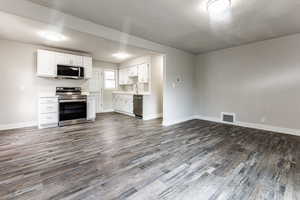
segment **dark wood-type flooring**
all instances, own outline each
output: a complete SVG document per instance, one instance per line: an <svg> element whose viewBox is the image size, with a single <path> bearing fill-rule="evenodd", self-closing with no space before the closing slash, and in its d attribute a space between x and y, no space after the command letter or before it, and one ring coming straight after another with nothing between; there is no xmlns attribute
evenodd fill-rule
<svg viewBox="0 0 300 200"><path fill-rule="evenodd" d="M300 137L220 124L198 120L194 120L169 127L160 126L161 120L144 121L119 114L110 113L99 115L96 122L68 127L39 130L33 128L5 131L0 131L0 199L23 199L42 200L46 199L99 200L121 199L140 200L242 200L247 199L284 200L295 200L300 199Z"/></svg>

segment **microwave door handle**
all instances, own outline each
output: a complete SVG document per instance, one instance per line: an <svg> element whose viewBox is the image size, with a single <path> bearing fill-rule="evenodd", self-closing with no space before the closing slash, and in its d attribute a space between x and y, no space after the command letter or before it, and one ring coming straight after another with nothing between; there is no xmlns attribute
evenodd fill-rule
<svg viewBox="0 0 300 200"><path fill-rule="evenodd" d="M63 103L76 102L86 102L86 100L84 99L82 100L60 100L59 102Z"/></svg>

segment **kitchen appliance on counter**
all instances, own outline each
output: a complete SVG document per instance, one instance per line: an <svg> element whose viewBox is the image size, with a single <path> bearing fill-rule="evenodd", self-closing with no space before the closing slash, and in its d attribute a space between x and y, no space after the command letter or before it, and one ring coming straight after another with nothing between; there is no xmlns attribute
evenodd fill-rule
<svg viewBox="0 0 300 200"><path fill-rule="evenodd" d="M80 123L87 122L87 95L82 95L81 88L79 87L57 87L56 90L56 95L58 96L59 108L59 126L71 125Z"/></svg>
<svg viewBox="0 0 300 200"><path fill-rule="evenodd" d="M84 69L83 67L73 66L61 65L57 65L57 76L58 78L71 79L84 79Z"/></svg>
<svg viewBox="0 0 300 200"><path fill-rule="evenodd" d="M137 118L143 118L143 95L134 95L133 98L133 104L134 110L133 108L134 113Z"/></svg>

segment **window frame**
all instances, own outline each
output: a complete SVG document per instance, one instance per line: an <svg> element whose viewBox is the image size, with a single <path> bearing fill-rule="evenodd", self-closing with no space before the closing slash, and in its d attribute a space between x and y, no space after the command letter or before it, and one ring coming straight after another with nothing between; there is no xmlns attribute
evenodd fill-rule
<svg viewBox="0 0 300 200"><path fill-rule="evenodd" d="M104 69L103 72L103 86L104 90L116 90L118 88L117 81L117 71L114 69ZM114 79L106 79L105 71L106 72L113 72L114 74ZM106 84L106 80L114 81L115 82L114 87L115 88L110 88L110 87L108 88Z"/></svg>

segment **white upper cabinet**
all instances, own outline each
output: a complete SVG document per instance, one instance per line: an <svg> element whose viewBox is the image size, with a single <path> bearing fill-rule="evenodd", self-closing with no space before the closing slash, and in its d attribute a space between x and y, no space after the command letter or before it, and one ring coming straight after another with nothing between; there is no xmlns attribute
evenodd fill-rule
<svg viewBox="0 0 300 200"><path fill-rule="evenodd" d="M44 50L38 50L37 53L37 76L46 77L56 77L57 75L57 68L55 62L55 52L48 51Z"/></svg>
<svg viewBox="0 0 300 200"><path fill-rule="evenodd" d="M59 65L67 65L69 64L68 61L66 54L62 53L60 53L56 52L55 55L55 62L56 66Z"/></svg>
<svg viewBox="0 0 300 200"><path fill-rule="evenodd" d="M66 55L66 61L67 65L76 66L83 66L83 58L84 57L75 55L67 54Z"/></svg>
<svg viewBox="0 0 300 200"><path fill-rule="evenodd" d="M148 83L149 79L149 64L142 64L138 66L138 82L143 83Z"/></svg>
<svg viewBox="0 0 300 200"><path fill-rule="evenodd" d="M37 75L43 77L57 77L57 65L64 65L73 66L84 67L85 74L85 78L88 79L92 77L92 57L83 56L56 52L44 50L38 50L37 53Z"/></svg>
<svg viewBox="0 0 300 200"><path fill-rule="evenodd" d="M138 66L133 66L135 67L130 67L129 69L128 76L131 77L137 77L138 75Z"/></svg>
<svg viewBox="0 0 300 200"><path fill-rule="evenodd" d="M87 56L83 57L83 64L85 76L85 79L89 79L92 78L93 73L92 68L93 68L93 64L92 57L85 57Z"/></svg>
<svg viewBox="0 0 300 200"><path fill-rule="evenodd" d="M62 53L54 53L56 54L55 58L56 56L56 63L57 65L61 65L78 66L83 66L83 60L82 56L75 55Z"/></svg>
<svg viewBox="0 0 300 200"><path fill-rule="evenodd" d="M128 85L133 84L133 80L132 77L134 77L130 75L131 71L131 68L127 68L125 69L126 71L126 75L127 73L125 80L126 80L126 84Z"/></svg>
<svg viewBox="0 0 300 200"><path fill-rule="evenodd" d="M133 84L133 82L130 75L130 68L123 68L119 70L119 85L128 85Z"/></svg>
<svg viewBox="0 0 300 200"><path fill-rule="evenodd" d="M74 64L77 66L83 66L83 57L81 56L75 55L74 58Z"/></svg>
<svg viewBox="0 0 300 200"><path fill-rule="evenodd" d="M149 76L150 71L150 67L148 63L144 63L146 64L141 64L136 66L123 68L119 69L119 85L131 85L137 81L134 80L138 80L138 83L149 83L150 79L149 81L150 74ZM135 79L136 78L138 79Z"/></svg>
<svg viewBox="0 0 300 200"><path fill-rule="evenodd" d="M126 85L127 84L128 76L128 70L126 69L120 69L119 72L119 85Z"/></svg>

